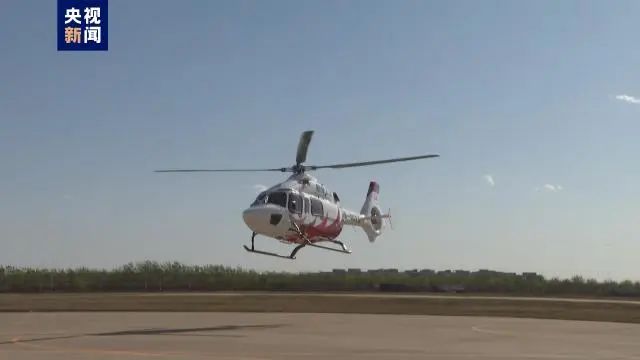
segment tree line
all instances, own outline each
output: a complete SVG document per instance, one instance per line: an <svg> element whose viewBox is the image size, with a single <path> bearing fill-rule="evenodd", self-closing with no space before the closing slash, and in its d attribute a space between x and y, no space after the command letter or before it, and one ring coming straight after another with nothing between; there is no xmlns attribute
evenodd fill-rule
<svg viewBox="0 0 640 360"><path fill-rule="evenodd" d="M598 281L577 276L567 279L552 278L548 279L540 275L527 273L519 274L490 271L464 272L447 271L411 272L382 271L372 272L310 272L306 273L260 272L217 265L187 265L176 262L161 263L153 261L134 262L108 270L87 268L57 269L0 266L0 292L6 293L19 292L111 292L144 291L152 292L165 291L389 291L412 292L438 292L447 291L536 296L555 295L578 296L640 296L640 282L624 281Z"/></svg>

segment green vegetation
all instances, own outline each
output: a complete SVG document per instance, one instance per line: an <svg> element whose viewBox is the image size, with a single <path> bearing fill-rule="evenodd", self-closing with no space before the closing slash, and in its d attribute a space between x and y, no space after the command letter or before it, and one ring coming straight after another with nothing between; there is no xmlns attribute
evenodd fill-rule
<svg viewBox="0 0 640 360"><path fill-rule="evenodd" d="M213 265L203 266L190 266L178 263L160 263L147 261L138 263L132 263L110 270L101 270L84 268L72 269L43 269L0 267L0 292L111 292L144 291L150 292L167 291L367 291L423 292L460 291L476 293L515 295L591 296L595 297L616 296L640 296L640 282L623 282L586 280L578 276L568 279L546 279L539 275L530 273L516 274L482 270L474 272L458 271L446 271L436 272L428 270L399 272L394 270L362 271L342 271L309 273L259 272Z"/></svg>

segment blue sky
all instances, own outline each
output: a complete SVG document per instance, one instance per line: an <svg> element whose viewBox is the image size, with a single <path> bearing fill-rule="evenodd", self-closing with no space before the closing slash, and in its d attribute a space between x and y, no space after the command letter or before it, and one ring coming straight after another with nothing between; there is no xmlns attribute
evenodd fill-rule
<svg viewBox="0 0 640 360"><path fill-rule="evenodd" d="M338 267L468 269L488 268L509 271L536 271L549 276L573 276L638 280L640 151L640 49L637 45L639 2L552 1L522 2L490 1L213 1L207 2L109 1L109 52L56 52L55 1L11 1L3 3L0 17L0 239L2 264L45 266L112 266L145 259L222 264L264 270L324 270ZM315 130L307 162L321 164L435 153L442 158L383 166L316 172L316 176L355 210L361 207L370 179L381 183L381 205L392 208L394 227L372 245L361 230L345 229L342 236L355 253L348 256L313 249L302 251L295 263L252 255L241 249L251 234L242 222L241 211L255 198L255 184L270 185L282 179L282 174L157 174L153 169L183 167L272 167L292 165L300 131ZM285 245L264 239L263 248L286 251Z"/></svg>

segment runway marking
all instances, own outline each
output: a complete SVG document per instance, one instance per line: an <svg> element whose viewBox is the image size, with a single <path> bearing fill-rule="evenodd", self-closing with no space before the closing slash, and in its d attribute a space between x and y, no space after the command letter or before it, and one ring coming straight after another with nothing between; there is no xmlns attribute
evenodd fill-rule
<svg viewBox="0 0 640 360"><path fill-rule="evenodd" d="M515 336L515 334L508 332L504 332L486 329L482 328L478 326L473 326L472 325L471 330L480 333L482 333L494 335L498 335Z"/></svg>
<svg viewBox="0 0 640 360"><path fill-rule="evenodd" d="M11 343L15 345L39 350L41 347L36 344L32 344L24 343L22 338L20 337L15 337L11 339Z"/></svg>
<svg viewBox="0 0 640 360"><path fill-rule="evenodd" d="M84 353L110 355L145 356L145 357L158 356L162 357L173 356L184 356L193 355L193 353L187 352L147 352L131 350L114 350L95 348L84 348L78 349L55 346L50 345L46 346L38 344L35 342L69 339L88 337L96 337L130 335L146 335L167 336L171 335L184 336L192 335L199 336L232 336L239 337L243 335L228 334L224 335L216 334L197 334L198 332L229 331L245 329L271 329L286 326L283 324L260 324L256 325L229 325L210 327L199 327L172 329L145 329L83 334L57 333L61 336L52 336L36 338L24 338L24 335L20 336L14 336L10 340L0 344L9 344L29 349L31 351L54 353ZM209 352L203 355L211 355ZM254 358L258 360L263 358Z"/></svg>
<svg viewBox="0 0 640 360"><path fill-rule="evenodd" d="M264 324L260 325L229 325L210 327L182 328L164 329L147 329L129 330L109 332L78 334L71 334L58 332L59 336L48 336L24 339L22 334L20 338L14 338L10 341L0 341L0 345L6 344L39 342L57 340L78 338L87 337L115 336L138 335L151 335L174 336L201 336L214 337L218 336L225 337L240 337L244 335L228 334L211 334L208 332L221 331L228 331L248 329L272 329L285 326L285 324ZM205 334L198 334L198 332L205 332Z"/></svg>
<svg viewBox="0 0 640 360"><path fill-rule="evenodd" d="M30 351L53 353L85 353L109 355L150 356L166 356L185 355L182 353L164 353L144 352L128 350L119 350L97 349L93 348L75 349L65 348L53 346L45 346L33 343L29 343L29 339L23 339L20 337L14 337L9 341L14 345L30 349ZM69 339L76 336L70 336Z"/></svg>
<svg viewBox="0 0 640 360"><path fill-rule="evenodd" d="M33 351L51 353L88 353L92 354L115 355L143 356L147 357L154 356L168 356L185 355L177 352L175 353L164 353L144 352L129 350L112 350L104 349L86 348L80 349L64 348L52 346L45 346L37 344L23 342L19 337L11 338L13 344L18 346L25 347Z"/></svg>

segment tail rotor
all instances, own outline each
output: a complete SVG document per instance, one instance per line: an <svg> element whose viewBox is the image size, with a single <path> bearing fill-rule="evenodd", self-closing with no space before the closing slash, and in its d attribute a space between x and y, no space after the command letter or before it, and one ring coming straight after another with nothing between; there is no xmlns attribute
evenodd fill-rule
<svg viewBox="0 0 640 360"><path fill-rule="evenodd" d="M391 219L391 209L389 207L388 213L381 216L386 219L386 221L389 225L390 229L394 230L393 229L393 225Z"/></svg>

